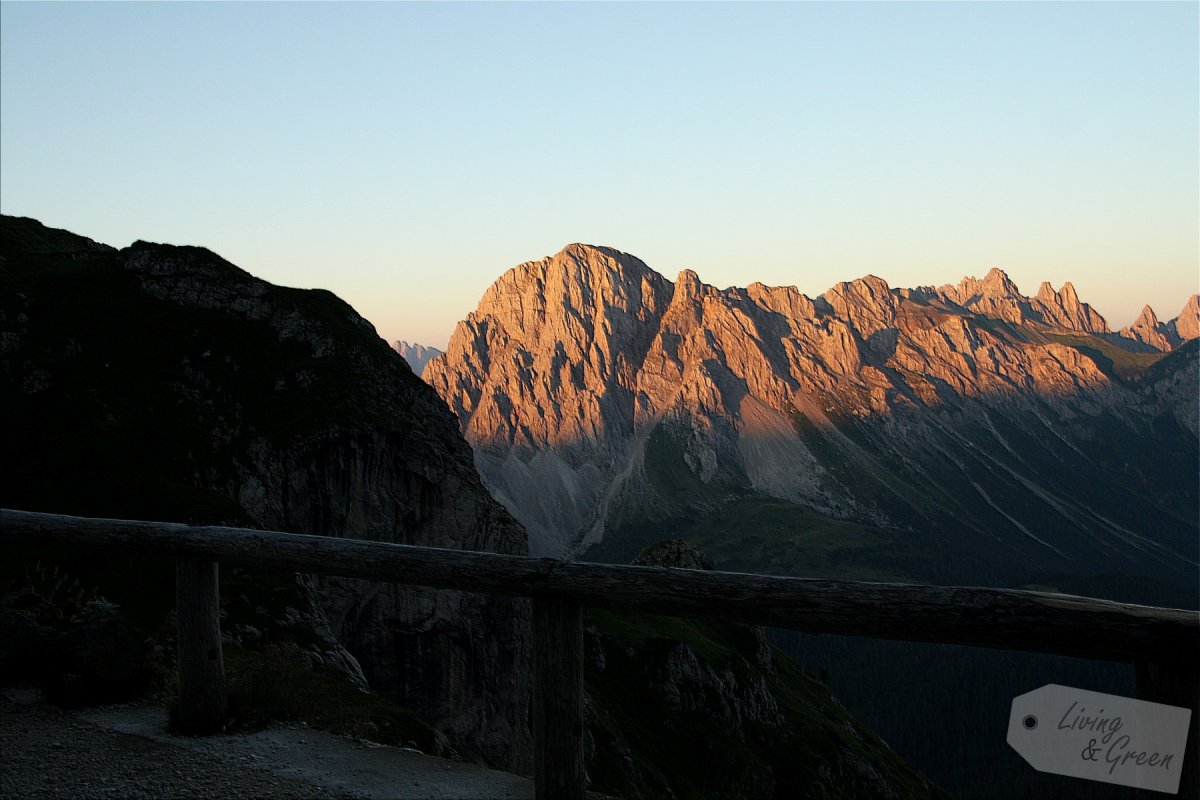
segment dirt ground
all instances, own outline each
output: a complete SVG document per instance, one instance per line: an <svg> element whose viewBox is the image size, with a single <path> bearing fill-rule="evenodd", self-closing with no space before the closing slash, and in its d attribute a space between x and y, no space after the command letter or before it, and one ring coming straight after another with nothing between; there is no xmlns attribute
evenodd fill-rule
<svg viewBox="0 0 1200 800"><path fill-rule="evenodd" d="M36 689L6 689L0 696L0 798L249 798L442 799L481 800L534 797L530 779L469 764L453 762L402 749L381 746L299 726L278 727L254 733L197 738L174 736L166 731L166 711L155 705L124 705L66 711L44 703Z"/></svg>

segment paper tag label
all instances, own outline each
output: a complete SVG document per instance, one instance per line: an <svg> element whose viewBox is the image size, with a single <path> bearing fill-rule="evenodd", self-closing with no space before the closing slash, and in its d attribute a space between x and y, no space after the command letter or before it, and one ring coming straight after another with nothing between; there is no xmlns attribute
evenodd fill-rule
<svg viewBox="0 0 1200 800"><path fill-rule="evenodd" d="M1190 709L1083 690L1055 684L1050 684L1015 698L1012 703L1006 742L1030 764L1039 771L1174 794L1178 792L1191 713Z"/></svg>

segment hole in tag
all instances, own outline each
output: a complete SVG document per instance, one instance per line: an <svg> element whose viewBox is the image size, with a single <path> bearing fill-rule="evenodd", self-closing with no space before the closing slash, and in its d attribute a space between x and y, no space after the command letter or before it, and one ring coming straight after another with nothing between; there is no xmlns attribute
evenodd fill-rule
<svg viewBox="0 0 1200 800"><path fill-rule="evenodd" d="M1038 720L1036 716L1032 715L1026 715L1023 720L1023 725L1026 730L1032 730L1036 728L1038 724Z"/></svg>

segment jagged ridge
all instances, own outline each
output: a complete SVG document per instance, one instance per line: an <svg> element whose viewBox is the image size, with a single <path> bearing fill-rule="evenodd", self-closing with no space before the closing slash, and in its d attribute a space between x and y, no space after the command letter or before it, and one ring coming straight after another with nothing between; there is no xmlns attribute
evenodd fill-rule
<svg viewBox="0 0 1200 800"><path fill-rule="evenodd" d="M1179 479L1196 450L1195 345L1179 349L1177 359L1110 331L1106 322L1067 285L1057 292L1044 283L1035 298L1024 297L1001 270L951 286L896 291L875 275L838 285L814 299L790 287L751 286L718 290L685 269L672 283L632 256L607 248L572 245L553 257L512 268L486 292L478 307L455 331L445 355L428 364L424 376L458 415L488 487L527 525L532 552L561 554L600 540L624 518L667 516L655 468L647 468L647 441L667 430L689 472L711 497L693 499L695 508L711 507L721 493L769 496L892 529L931 530L979 548L980 560L997 547L1011 560L1094 566L1108 558L1184 571L1195 561L1195 489ZM1194 339L1194 298L1168 329ZM1129 442L1139 442L1134 481L1117 479ZM1165 444L1158 455L1144 452L1149 442Z"/></svg>

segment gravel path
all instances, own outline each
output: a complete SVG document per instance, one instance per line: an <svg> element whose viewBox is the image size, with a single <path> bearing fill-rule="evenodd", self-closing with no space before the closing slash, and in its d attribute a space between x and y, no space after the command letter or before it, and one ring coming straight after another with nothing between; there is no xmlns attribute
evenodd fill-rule
<svg viewBox="0 0 1200 800"><path fill-rule="evenodd" d="M533 798L531 781L511 774L426 756L412 751L380 746L301 727L276 728L255 733L196 738L174 736L166 732L164 710L155 706L115 706L68 713L42 702L33 690L7 690L0 697L0 798L206 798L336 798L374 800Z"/></svg>

